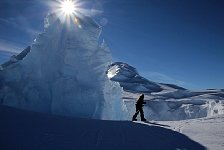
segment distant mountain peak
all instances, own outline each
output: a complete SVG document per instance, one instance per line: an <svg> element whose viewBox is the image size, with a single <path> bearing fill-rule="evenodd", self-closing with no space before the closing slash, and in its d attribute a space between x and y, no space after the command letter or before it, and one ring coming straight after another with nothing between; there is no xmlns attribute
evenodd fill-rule
<svg viewBox="0 0 224 150"><path fill-rule="evenodd" d="M126 63L120 62L113 62L109 67L107 71L108 78L113 81L118 81L125 91L140 92L150 93L155 92L159 92L168 88L170 89L177 90L185 90L185 88L180 87L176 85L171 84L159 83L154 82L149 80L145 78L140 75L139 74L136 68Z"/></svg>

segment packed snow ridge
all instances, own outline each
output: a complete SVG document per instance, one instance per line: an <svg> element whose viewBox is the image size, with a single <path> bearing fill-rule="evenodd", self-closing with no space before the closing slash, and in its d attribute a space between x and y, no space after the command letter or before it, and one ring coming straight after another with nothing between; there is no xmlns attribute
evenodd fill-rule
<svg viewBox="0 0 224 150"><path fill-rule="evenodd" d="M135 108L135 104L136 100L141 93L145 93L145 99L147 103L144 108L146 118L150 120L180 120L198 118L215 116L224 114L224 90L222 89L218 90L214 89L210 89L203 91L192 91L172 84L168 84L158 83L150 81L143 77L139 75L138 71L133 67L125 63L117 62L110 65L107 72L108 77L113 81L118 81L124 90L123 95L123 99L130 118L134 114Z"/></svg>
<svg viewBox="0 0 224 150"><path fill-rule="evenodd" d="M31 47L27 48L17 56L13 56L9 61L1 65L0 76L0 103L4 105L40 112L78 117L104 119L122 119L124 112L124 105L122 99L122 89L118 83L110 81L105 73L109 64L111 64L111 56L110 51L105 42L99 43L99 38L101 31L101 27L93 20L89 17L81 15L80 16L76 16L79 21L80 25L68 24L60 20L56 14L49 14L45 19L44 32L38 35Z"/></svg>

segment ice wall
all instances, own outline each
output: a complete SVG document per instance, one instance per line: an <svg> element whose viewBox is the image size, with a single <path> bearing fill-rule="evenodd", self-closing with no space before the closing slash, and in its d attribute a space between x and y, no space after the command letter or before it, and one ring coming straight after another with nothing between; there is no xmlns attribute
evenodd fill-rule
<svg viewBox="0 0 224 150"><path fill-rule="evenodd" d="M60 20L56 14L49 14L45 19L45 31L38 35L31 47L31 49L27 56L21 60L4 68L0 73L0 99L2 104L25 109L62 115L71 116L90 118L107 119L122 119L123 115L125 115L121 95L122 89L118 83L110 81L106 75L107 66L111 63L111 55L109 49L105 43L99 44L99 38L101 31L101 27L93 20L86 16L76 16L76 22L67 23Z"/></svg>

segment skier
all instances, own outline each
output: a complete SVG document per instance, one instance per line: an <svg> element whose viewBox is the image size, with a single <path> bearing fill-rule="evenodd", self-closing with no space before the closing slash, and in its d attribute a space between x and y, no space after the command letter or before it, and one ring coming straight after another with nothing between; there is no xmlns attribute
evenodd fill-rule
<svg viewBox="0 0 224 150"><path fill-rule="evenodd" d="M141 94L137 101L135 105L136 105L136 111L132 118L132 121L137 121L137 119L136 118L140 111L141 122L142 121L146 121L146 119L144 117L143 106L145 105L142 105L147 103L145 102L144 101L144 94Z"/></svg>

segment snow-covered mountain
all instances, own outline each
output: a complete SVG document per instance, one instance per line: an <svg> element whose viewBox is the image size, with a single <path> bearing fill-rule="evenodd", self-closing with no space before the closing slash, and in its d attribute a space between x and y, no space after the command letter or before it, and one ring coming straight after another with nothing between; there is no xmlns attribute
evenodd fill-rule
<svg viewBox="0 0 224 150"><path fill-rule="evenodd" d="M169 84L158 83L148 80L140 75L137 70L133 67L125 63L117 62L110 65L107 72L108 77L113 81L118 81L124 90L123 95L123 99L126 105L126 109L128 110L129 118L134 114L135 108L134 108L136 100L141 93L145 93L145 99L147 103L144 108L145 112L146 118L150 120L180 120L197 118L213 116L217 115L224 114L224 89L217 90L215 89L211 89L203 91L192 91L175 85Z"/></svg>
<svg viewBox="0 0 224 150"><path fill-rule="evenodd" d="M9 66L21 60L23 60L23 59L30 51L31 47L29 46L22 51L22 52L17 55L12 55L10 59L10 60L7 61L0 65L0 70L2 71L3 70Z"/></svg>
<svg viewBox="0 0 224 150"><path fill-rule="evenodd" d="M186 90L183 88L175 85L169 84L158 83L151 81L150 81L143 77L139 75L139 74L136 68L133 67L126 63L120 62L115 62L109 66L107 73L108 77L113 81L118 81L125 91L129 91L133 93L138 92L150 93L155 92L161 92L161 91L166 89L181 90Z"/></svg>
<svg viewBox="0 0 224 150"><path fill-rule="evenodd" d="M55 14L48 14L44 21L44 32L38 35L33 44L16 56L12 56L9 61L1 65L0 70L0 103L4 105L36 111L69 116L74 116L87 118L110 119L121 119L124 114L123 103L121 96L122 89L118 83L110 81L107 77L105 73L109 64L111 64L111 55L109 49L104 41L99 44L99 37L101 32L101 28L92 18L82 15L76 16L76 21L80 24L68 24L64 22Z"/></svg>

